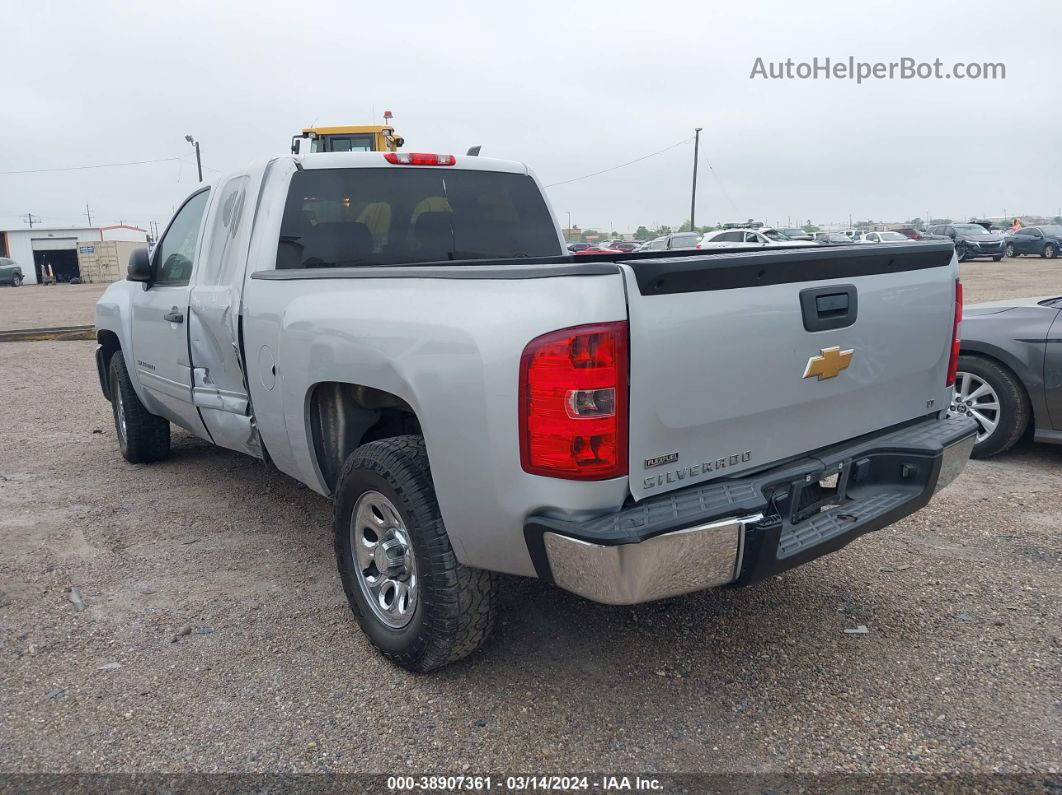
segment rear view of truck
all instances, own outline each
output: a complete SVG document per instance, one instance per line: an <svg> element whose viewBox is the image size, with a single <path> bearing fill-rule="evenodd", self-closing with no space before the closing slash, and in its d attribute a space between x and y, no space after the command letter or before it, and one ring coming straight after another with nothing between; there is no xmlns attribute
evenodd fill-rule
<svg viewBox="0 0 1062 795"><path fill-rule="evenodd" d="M916 510L962 469L974 441L970 422L945 417L955 373L962 295L951 245L905 245L739 253L622 261L630 320L615 331L614 349L629 354L629 392L622 394L627 372L603 363L604 382L582 375L591 392L560 388L572 404L591 404L604 393L607 416L620 432L599 442L600 458L612 460L629 476L630 501L621 511L583 523L536 515L526 527L539 573L572 590L603 602L631 603L715 585L747 583L822 555ZM524 390L525 415L548 406L549 394ZM592 438L580 447L596 449Z"/></svg>

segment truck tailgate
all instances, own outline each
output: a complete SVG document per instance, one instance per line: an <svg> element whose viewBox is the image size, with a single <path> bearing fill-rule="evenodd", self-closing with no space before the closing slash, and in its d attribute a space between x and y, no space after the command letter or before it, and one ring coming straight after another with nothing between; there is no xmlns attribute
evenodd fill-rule
<svg viewBox="0 0 1062 795"><path fill-rule="evenodd" d="M760 467L947 408L948 392L945 382L953 331L956 267L948 244L900 244L724 254L624 262L630 321L630 488L634 499Z"/></svg>

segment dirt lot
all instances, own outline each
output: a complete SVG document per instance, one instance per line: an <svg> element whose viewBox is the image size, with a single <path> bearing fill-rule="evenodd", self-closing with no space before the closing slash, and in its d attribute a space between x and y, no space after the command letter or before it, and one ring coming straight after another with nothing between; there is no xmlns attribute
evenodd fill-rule
<svg viewBox="0 0 1062 795"><path fill-rule="evenodd" d="M60 284L51 286L25 285L18 288L0 287L0 331L6 330L92 324L94 320L94 306L96 301L109 285L103 284L83 284L79 285Z"/></svg>
<svg viewBox="0 0 1062 795"><path fill-rule="evenodd" d="M924 511L825 558L749 589L707 592L630 609L599 606L531 580L506 579L500 624L490 643L471 659L431 675L414 677L383 662L362 639L344 601L331 549L329 502L264 465L175 431L173 457L150 467L128 465L117 453L109 406L99 394L89 341L0 344L0 771L181 771L568 772L577 771L1059 771L1062 756L1062 448L1026 444L990 462L976 462ZM964 265L968 301L1062 291L1056 263L1023 260ZM70 287L0 290L0 323L17 316L44 325L91 321L89 288L67 305L52 299ZM75 587L86 607L79 611L69 597ZM45 293L49 306L29 305ZM861 624L868 634L845 634Z"/></svg>

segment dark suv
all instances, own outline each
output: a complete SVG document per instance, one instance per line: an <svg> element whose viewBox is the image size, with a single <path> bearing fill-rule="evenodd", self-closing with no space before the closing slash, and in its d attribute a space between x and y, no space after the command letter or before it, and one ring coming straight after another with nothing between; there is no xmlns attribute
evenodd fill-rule
<svg viewBox="0 0 1062 795"><path fill-rule="evenodd" d="M974 223L954 223L942 225L934 225L929 227L922 239L949 239L953 241L957 258L960 262L981 257L991 257L994 262L1000 261L1004 254L1004 242L1002 236L989 232L981 225Z"/></svg>
<svg viewBox="0 0 1062 795"><path fill-rule="evenodd" d="M1062 226L1055 225L1024 227L1008 237L1006 244L1006 253L1009 258L1024 255L1037 255L1048 258L1056 258L1062 248Z"/></svg>

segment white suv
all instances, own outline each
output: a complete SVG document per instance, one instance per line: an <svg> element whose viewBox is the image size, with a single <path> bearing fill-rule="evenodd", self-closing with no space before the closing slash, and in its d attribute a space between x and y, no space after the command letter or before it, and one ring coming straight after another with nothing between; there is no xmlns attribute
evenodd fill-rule
<svg viewBox="0 0 1062 795"><path fill-rule="evenodd" d="M698 247L702 249L715 248L762 246L786 246L791 247L816 245L811 241L804 241L792 240L774 228L746 229L738 228L722 230L705 235Z"/></svg>

